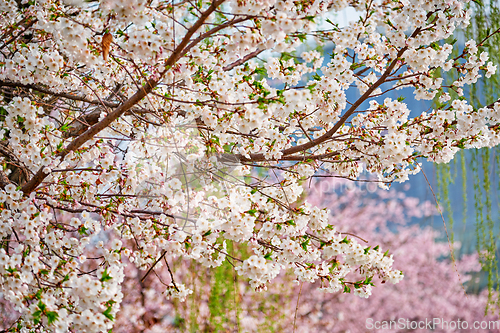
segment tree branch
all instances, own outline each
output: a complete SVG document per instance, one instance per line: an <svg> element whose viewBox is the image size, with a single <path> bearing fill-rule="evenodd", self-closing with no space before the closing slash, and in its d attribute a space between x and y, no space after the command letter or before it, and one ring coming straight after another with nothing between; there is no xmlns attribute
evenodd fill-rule
<svg viewBox="0 0 500 333"><path fill-rule="evenodd" d="M406 45L405 47L401 48L394 59L382 75L373 85L369 87L367 91L354 103L331 129L321 136L304 144L296 146L283 150L282 152L284 156L304 151L324 142L337 132L338 130L365 100L370 96L373 91L383 84L394 68L403 54L408 48ZM240 159L243 161L252 162L265 161L266 159L263 154L250 154L250 159L241 156ZM416 36L420 31L419 27L412 35L412 37Z"/></svg>
<svg viewBox="0 0 500 333"><path fill-rule="evenodd" d="M248 54L242 58L224 67L223 68L224 71L229 71L235 67L236 67L255 57L264 51L266 49L258 49Z"/></svg>
<svg viewBox="0 0 500 333"><path fill-rule="evenodd" d="M68 93L63 93L55 92L47 88L42 87L38 85L32 84L25 84L17 82L9 81L0 81L0 86L12 87L30 89L43 93L54 96L66 98L72 100L78 101L82 101L91 104L100 105L104 105L108 107L116 107L120 105L119 103L113 102L94 100L90 100L84 97L83 97Z"/></svg>
<svg viewBox="0 0 500 333"><path fill-rule="evenodd" d="M154 89L165 74L190 47L194 46L192 43L188 45L191 38L202 25L205 20L215 11L218 6L222 4L225 0L215 0L209 7L200 17L196 23L189 29L181 42L167 60L165 64L165 70L162 72L157 80L150 79L146 81L145 85L132 96L111 112L103 119L88 129L74 140L63 150L56 155L62 159L70 152L80 148L86 142L91 139L130 109ZM25 195L29 195L49 174L44 172L44 168L40 168L33 178L22 187L22 190Z"/></svg>

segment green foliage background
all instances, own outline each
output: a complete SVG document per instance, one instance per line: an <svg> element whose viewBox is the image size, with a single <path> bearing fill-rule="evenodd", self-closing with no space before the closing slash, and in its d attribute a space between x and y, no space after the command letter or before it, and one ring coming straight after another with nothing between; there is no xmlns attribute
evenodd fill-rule
<svg viewBox="0 0 500 333"><path fill-rule="evenodd" d="M454 241L454 230L458 230L458 226L454 223L453 214L456 210L460 210L463 219L464 231L467 220L473 216L475 224L474 242L475 248L480 255L480 261L484 273L476 286L469 286L469 290L477 291L485 287L488 288L490 302L485 312L499 312L500 299L494 296L499 294L499 256L497 244L500 228L500 224L498 220L500 184L499 174L500 154L499 146L490 149L486 148L480 149L462 150L450 164L444 164L436 165L436 176L438 191L438 200L445 213L447 225L450 231L450 242ZM489 78L482 77L465 92L465 97L475 110L493 103L499 99L500 63L500 36L497 32L500 26L500 5L498 1L485 2L475 1L468 4L472 12L471 24L465 29L459 30L453 38L463 38L463 42L472 39L476 40L480 51L485 51L489 53L489 60L498 66L497 73ZM459 203L456 197L452 199L450 188L456 183L461 183L462 198ZM451 83L459 76L451 71L444 76L446 82ZM467 212L467 202L473 201L474 212Z"/></svg>

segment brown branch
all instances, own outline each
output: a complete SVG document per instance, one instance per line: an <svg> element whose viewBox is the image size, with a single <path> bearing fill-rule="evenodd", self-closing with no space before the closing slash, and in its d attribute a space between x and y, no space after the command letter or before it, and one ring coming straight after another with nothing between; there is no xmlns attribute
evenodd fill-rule
<svg viewBox="0 0 500 333"><path fill-rule="evenodd" d="M11 183L13 182L17 185L22 185L29 177L29 172L25 165L20 161L18 157L15 153L8 145L7 141L2 141L0 144L0 155L2 155L8 159L6 162L9 166L7 167L12 171L8 178ZM17 177L17 183L15 180ZM6 184L1 186L8 185Z"/></svg>
<svg viewBox="0 0 500 333"><path fill-rule="evenodd" d="M241 18L235 19L228 21L213 28L201 34L188 45L187 46L183 52L180 52L180 57L184 56L190 49L206 38L223 29L232 25L251 19L253 17L243 17ZM199 17L201 18L197 22L197 23L202 20L201 24L207 18L204 18L205 13ZM225 1L223 0L217 0L218 3L221 4Z"/></svg>
<svg viewBox="0 0 500 333"><path fill-rule="evenodd" d="M5 188L7 185L12 183L5 173L1 168L0 170L0 186L1 188Z"/></svg>
<svg viewBox="0 0 500 333"><path fill-rule="evenodd" d="M153 270L157 263L161 261L164 256L166 255L166 251L164 250L160 257L153 263L146 273L140 280L140 282L144 282L144 281L152 270Z"/></svg>
<svg viewBox="0 0 500 333"><path fill-rule="evenodd" d="M235 67L236 67L255 57L264 51L266 49L258 49L248 54L242 58L224 67L223 68L224 71L229 71Z"/></svg>
<svg viewBox="0 0 500 333"><path fill-rule="evenodd" d="M66 98L72 100L78 101L82 101L91 104L100 105L104 105L108 107L116 107L120 105L119 103L104 101L94 100L90 100L84 97L83 97L68 93L62 93L51 91L50 89L43 87L39 85L31 84L25 84L17 82L9 81L0 81L0 86L13 87L21 88L30 89L43 93L54 96Z"/></svg>
<svg viewBox="0 0 500 333"><path fill-rule="evenodd" d="M23 30L18 34L12 37L6 42L1 46L0 45L0 50L1 50L8 45L14 41L18 38L35 23L39 20L35 18L35 19L32 20L27 22L27 24L25 25ZM31 19L32 18L25 18L23 21ZM3 39L5 35L1 37Z"/></svg>
<svg viewBox="0 0 500 333"><path fill-rule="evenodd" d="M333 152L317 155L299 155L285 156L278 159L281 161L296 161L319 160L339 155L341 154L338 152ZM217 156L218 160L224 163L229 163L227 164L242 162L248 162L252 160L240 159L241 158L239 154L234 154L224 153Z"/></svg>
<svg viewBox="0 0 500 333"><path fill-rule="evenodd" d="M386 78L389 76L401 57L408 47L404 46L397 54L395 58L379 79L359 98L339 120L331 129L321 136L304 144L289 148L282 151L284 156L304 151L320 144L327 140L338 131L338 130L356 110L367 98L369 98L372 92L385 82ZM241 155L241 160L247 162L266 161L264 154L250 154L250 159L249 159ZM418 28L412 35L413 38L420 31Z"/></svg>
<svg viewBox="0 0 500 333"><path fill-rule="evenodd" d="M189 29L181 42L166 61L165 66L165 70L162 72L157 80L150 79L146 81L145 85L132 96L111 112L103 119L88 129L74 140L63 150L56 155L63 159L70 152L79 149L85 143L110 125L114 121L120 117L140 101L156 87L158 83L169 69L173 66L182 55L196 44L188 44L191 38L202 25L205 20L215 11L218 6L222 4L225 0L215 0L209 7L200 17L196 23ZM22 190L25 195L29 195L49 174L44 172L44 168L40 168L30 181L23 186Z"/></svg>

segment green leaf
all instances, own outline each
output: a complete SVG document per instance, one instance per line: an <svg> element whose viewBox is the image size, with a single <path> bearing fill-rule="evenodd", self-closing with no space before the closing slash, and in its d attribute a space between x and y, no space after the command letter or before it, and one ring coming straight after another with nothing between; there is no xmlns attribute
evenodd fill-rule
<svg viewBox="0 0 500 333"><path fill-rule="evenodd" d="M255 74L264 75L268 74L267 73L267 70L264 68L259 68L261 67L257 68L254 71Z"/></svg>
<svg viewBox="0 0 500 333"><path fill-rule="evenodd" d="M362 67L366 66L362 63L353 63L350 67L351 70L355 70L361 67Z"/></svg>
<svg viewBox="0 0 500 333"><path fill-rule="evenodd" d="M257 211L256 209L252 209L245 212L250 215L255 216L255 214Z"/></svg>
<svg viewBox="0 0 500 333"><path fill-rule="evenodd" d="M334 261L332 264L332 266L330 268L330 272L333 272L334 269L338 267L339 263L338 261Z"/></svg>
<svg viewBox="0 0 500 333"><path fill-rule="evenodd" d="M102 274L102 276L100 280L101 282L105 282L111 280L112 278L107 271L107 267Z"/></svg>
<svg viewBox="0 0 500 333"><path fill-rule="evenodd" d="M347 239L347 235L340 243L350 244L349 243L351 242L349 241L351 240Z"/></svg>
<svg viewBox="0 0 500 333"><path fill-rule="evenodd" d="M298 37L300 41L303 42L307 39L306 34L304 33L300 33L298 34L297 35L297 39Z"/></svg>
<svg viewBox="0 0 500 333"><path fill-rule="evenodd" d="M39 301L37 305L38 307L42 312L45 311L46 307L46 305L41 301Z"/></svg>
<svg viewBox="0 0 500 333"><path fill-rule="evenodd" d="M39 324L41 320L41 317L42 311L38 310L33 313L33 317L35 325Z"/></svg>
<svg viewBox="0 0 500 333"><path fill-rule="evenodd" d="M102 314L107 318L110 320L114 320L114 316L111 314L112 306L108 306L108 307Z"/></svg>
<svg viewBox="0 0 500 333"><path fill-rule="evenodd" d="M336 24L335 24L328 18L327 17L326 22L334 26L336 26Z"/></svg>
<svg viewBox="0 0 500 333"><path fill-rule="evenodd" d="M54 311L49 311L46 313L48 324L50 325L54 323L54 322L58 320L58 313Z"/></svg>
<svg viewBox="0 0 500 333"><path fill-rule="evenodd" d="M435 50L439 50L440 48L439 44L436 42L434 42L429 45Z"/></svg>
<svg viewBox="0 0 500 333"><path fill-rule="evenodd" d="M307 239L307 240L301 243L301 247L305 250L303 251L307 251L307 247L309 243L310 239Z"/></svg>
<svg viewBox="0 0 500 333"><path fill-rule="evenodd" d="M87 230L88 232L88 229L82 225L81 225L79 229L78 228L78 233L81 235L87 236L88 235Z"/></svg>
<svg viewBox="0 0 500 333"><path fill-rule="evenodd" d="M66 123L62 125L60 129L60 131L65 132L69 129L69 123Z"/></svg>

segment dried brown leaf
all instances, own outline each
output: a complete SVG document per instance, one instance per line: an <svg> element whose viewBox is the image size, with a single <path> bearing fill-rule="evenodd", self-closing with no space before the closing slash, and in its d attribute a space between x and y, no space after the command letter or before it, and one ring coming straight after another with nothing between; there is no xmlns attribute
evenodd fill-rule
<svg viewBox="0 0 500 333"><path fill-rule="evenodd" d="M106 33L102 38L102 52L104 61L107 61L111 45L113 38L111 34L110 33Z"/></svg>

